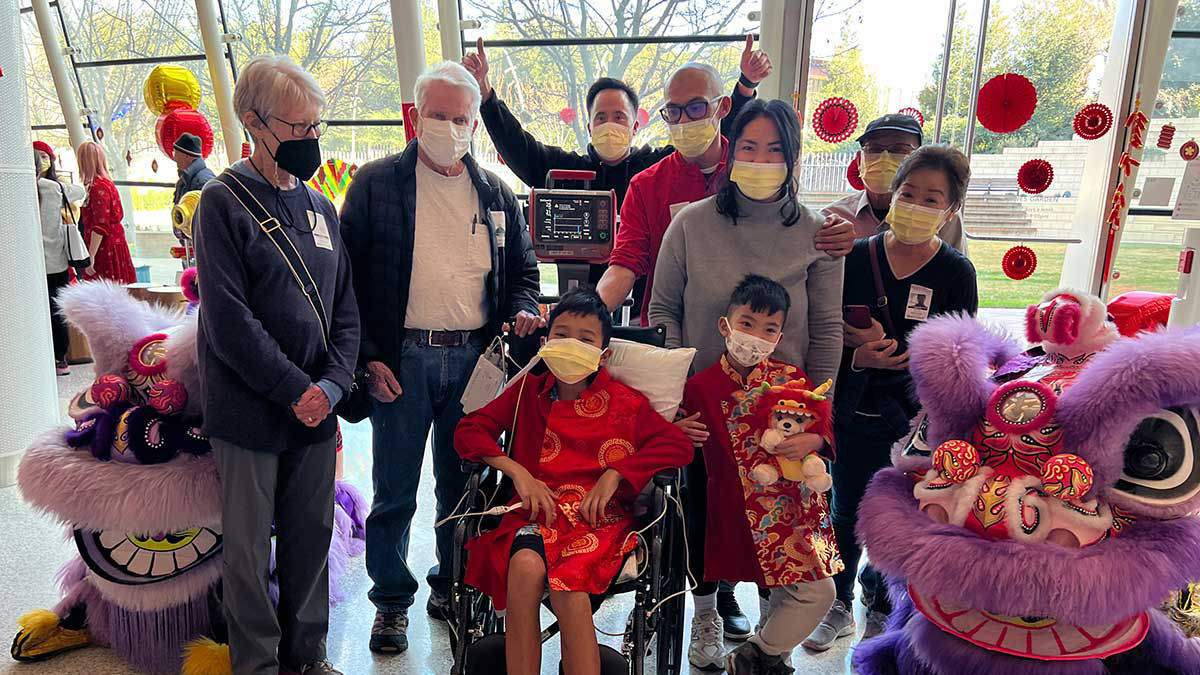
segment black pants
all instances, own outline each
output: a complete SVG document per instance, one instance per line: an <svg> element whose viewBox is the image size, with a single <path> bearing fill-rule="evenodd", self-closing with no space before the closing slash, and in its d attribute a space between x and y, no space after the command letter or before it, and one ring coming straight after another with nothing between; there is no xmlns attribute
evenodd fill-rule
<svg viewBox="0 0 1200 675"><path fill-rule="evenodd" d="M894 431L880 418L855 413L850 419L835 424L838 459L832 466L833 491L832 506L832 522L839 550L845 566L844 570L834 576L837 598L850 607L853 601L855 577L862 554L855 532L859 504L872 477L877 471L890 465L890 449L897 439ZM868 565L861 576L865 594L871 603L870 609L886 614L890 612L884 577Z"/></svg>
<svg viewBox="0 0 1200 675"><path fill-rule="evenodd" d="M65 359L69 348L69 333L67 324L65 319L58 310L56 299L58 292L69 284L69 271L65 271L47 275L48 296L50 310L52 334L55 360L61 362Z"/></svg>

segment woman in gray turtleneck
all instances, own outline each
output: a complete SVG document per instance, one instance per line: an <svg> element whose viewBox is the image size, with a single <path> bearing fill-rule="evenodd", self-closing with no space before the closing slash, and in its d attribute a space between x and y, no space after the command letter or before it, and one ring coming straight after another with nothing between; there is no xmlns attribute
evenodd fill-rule
<svg viewBox="0 0 1200 675"><path fill-rule="evenodd" d="M686 207L673 219L660 249L649 308L649 322L666 326L668 347L688 346L698 349L692 368L696 373L715 363L726 348L716 324L725 313L731 292L747 274L759 274L778 281L788 290L793 305L773 357L802 368L814 383L836 378L842 351L842 320L841 309L843 258L834 259L813 247L813 236L823 223L822 217L798 202L796 169L801 145L801 126L793 108L783 100L750 102L736 120L730 138L727 183L713 196Z"/></svg>

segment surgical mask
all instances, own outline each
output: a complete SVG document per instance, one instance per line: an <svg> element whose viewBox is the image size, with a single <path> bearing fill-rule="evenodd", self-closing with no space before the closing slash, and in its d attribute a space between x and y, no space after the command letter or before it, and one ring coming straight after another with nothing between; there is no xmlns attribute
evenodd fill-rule
<svg viewBox="0 0 1200 675"><path fill-rule="evenodd" d="M922 206L908 202L899 201L898 195L894 195L886 220L897 239L904 244L913 245L924 243L932 239L938 232L948 216L949 210L944 210Z"/></svg>
<svg viewBox="0 0 1200 675"><path fill-rule="evenodd" d="M732 328L727 319L724 318L729 334L725 339L727 354L738 364L747 368L755 367L770 357L777 347L777 342L772 342L747 333L742 332Z"/></svg>
<svg viewBox="0 0 1200 675"><path fill-rule="evenodd" d="M312 138L294 139L283 141L272 131L266 121L259 115L260 119L265 127L279 143L275 152L270 154L278 167L295 177L302 182L310 180L322 163L318 138Z"/></svg>
<svg viewBox="0 0 1200 675"><path fill-rule="evenodd" d="M868 190L876 194L886 194L890 192L893 179L904 157L885 151L877 154L862 153L859 168L859 175Z"/></svg>
<svg viewBox="0 0 1200 675"><path fill-rule="evenodd" d="M632 132L630 128L622 124L610 122L593 126L591 130L591 143L600 157L606 161L614 162L623 158L628 153L632 140Z"/></svg>
<svg viewBox="0 0 1200 675"><path fill-rule="evenodd" d="M573 338L558 338L547 341L538 353L556 379L565 384L576 384L597 371L603 350Z"/></svg>
<svg viewBox="0 0 1200 675"><path fill-rule="evenodd" d="M765 201L772 198L778 194L786 179L788 169L786 163L758 163L735 160L730 178L745 196L753 200Z"/></svg>
<svg viewBox="0 0 1200 675"><path fill-rule="evenodd" d="M718 135L715 117L678 124L668 124L669 136L672 145L686 158L700 157L711 145Z"/></svg>
<svg viewBox="0 0 1200 675"><path fill-rule="evenodd" d="M429 118L421 118L419 125L420 131L418 139L419 146L436 165L443 167L450 167L455 165L470 149L473 130L470 126L454 124L451 120L440 120Z"/></svg>

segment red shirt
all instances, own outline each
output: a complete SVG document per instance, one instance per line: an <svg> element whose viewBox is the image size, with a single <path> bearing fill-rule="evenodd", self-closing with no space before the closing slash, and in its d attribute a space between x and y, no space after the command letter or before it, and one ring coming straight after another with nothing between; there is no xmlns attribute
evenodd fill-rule
<svg viewBox="0 0 1200 675"><path fill-rule="evenodd" d="M620 222L609 264L624 267L632 271L636 277L647 276L645 296L641 312L642 325L647 325L655 265L665 233L675 213L684 206L714 194L719 186L717 177L723 173L728 152L728 141L721 137L721 159L712 172L707 174L688 161L677 151L633 177L620 210Z"/></svg>

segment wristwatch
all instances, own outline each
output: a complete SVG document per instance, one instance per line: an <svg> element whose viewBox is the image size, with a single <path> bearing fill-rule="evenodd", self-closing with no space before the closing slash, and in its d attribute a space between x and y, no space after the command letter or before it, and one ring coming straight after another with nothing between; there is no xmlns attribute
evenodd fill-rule
<svg viewBox="0 0 1200 675"><path fill-rule="evenodd" d="M747 88L754 89L758 86L759 82L754 82L748 79L745 74L739 74L739 83L747 87Z"/></svg>

